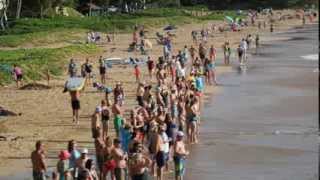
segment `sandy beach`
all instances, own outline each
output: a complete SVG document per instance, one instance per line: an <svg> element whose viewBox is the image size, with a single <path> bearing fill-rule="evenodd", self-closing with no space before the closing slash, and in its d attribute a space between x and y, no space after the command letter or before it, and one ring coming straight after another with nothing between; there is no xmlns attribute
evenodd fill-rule
<svg viewBox="0 0 320 180"><path fill-rule="evenodd" d="M87 87L81 95L82 108L80 115L80 126L75 126L72 122L72 114L70 104L70 98L68 93L64 94L62 92L67 75L51 81L51 89L45 90L17 90L13 84L6 87L0 87L0 105L7 109L21 114L21 116L0 117L0 136L8 137L12 140L0 141L0 177L8 177L13 176L18 172L27 172L31 170L30 154L34 147L35 141L40 140L44 142L47 153L49 167L55 166L57 159L57 155L60 150L66 148L68 140L73 139L77 140L80 148L87 147L90 155L94 153L94 144L91 138L90 123L90 116L93 112L97 104L104 98L104 94L96 91L93 87ZM231 72L231 66L224 66L223 63L221 47L225 41L229 41L234 49L245 35L260 33L261 41L266 42L276 39L269 34L269 28L263 29L259 31L257 27L250 26L239 32L234 32L218 33L209 39L209 45L212 44L218 49L217 67L218 79L220 74ZM136 84L132 67L126 67L114 66L108 73L107 85L113 87L117 81L122 81L126 95L125 106L128 110L135 106L135 98ZM132 34L121 34L116 36L116 44L100 45L104 48L104 53L89 57L94 66L95 74L98 74L98 58L101 54L104 57L127 57L131 56L136 57L141 55L131 53L130 55L126 50L132 38ZM174 54L185 45L190 46L192 41L190 34L192 30L200 30L202 27L212 23L219 24L223 22L215 21L204 24L189 24L180 26L176 32L177 36L174 41ZM301 20L293 19L284 21L277 22L275 28L276 32L283 32L291 28L301 25ZM209 99L216 94L224 90L218 86L216 87L206 87L205 94L205 98ZM162 54L162 49L160 45L156 45L155 39L151 39L154 46L150 56L155 59ZM142 66L143 78L146 82L150 82L147 76L147 68ZM159 29L150 29L146 36L152 38ZM83 63L86 57L74 57L78 64ZM231 61L237 61L234 52ZM284 11L284 13L292 13L292 11Z"/></svg>

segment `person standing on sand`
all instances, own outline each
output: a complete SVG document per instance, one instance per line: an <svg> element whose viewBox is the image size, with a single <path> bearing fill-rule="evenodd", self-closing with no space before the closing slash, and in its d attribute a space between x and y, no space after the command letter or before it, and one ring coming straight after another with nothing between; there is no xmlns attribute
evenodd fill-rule
<svg viewBox="0 0 320 180"><path fill-rule="evenodd" d="M108 135L109 130L109 126L110 114L111 114L109 108L108 108L106 100L102 100L101 103L101 107L102 111L101 113L102 129L102 135L103 139L107 137Z"/></svg>
<svg viewBox="0 0 320 180"><path fill-rule="evenodd" d="M186 150L185 145L183 141L184 134L182 131L178 131L177 134L176 140L174 144L174 157L173 155L174 161L175 175L175 179L178 180L182 180L185 172L185 158L188 154L189 156L189 152Z"/></svg>
<svg viewBox="0 0 320 180"><path fill-rule="evenodd" d="M36 148L36 150L31 153L31 157L33 172L33 180L46 180L46 178L45 174L47 170L47 166L45 161L44 146L42 142L41 141L37 141L35 146Z"/></svg>
<svg viewBox="0 0 320 180"><path fill-rule="evenodd" d="M75 177L76 162L79 157L80 159L80 153L77 149L77 144L75 140L70 140L68 143L68 152L70 153L69 164L70 170L73 177Z"/></svg>
<svg viewBox="0 0 320 180"><path fill-rule="evenodd" d="M189 51L191 58L193 64L194 59L195 61L195 56L197 51L192 45L189 50Z"/></svg>
<svg viewBox="0 0 320 180"><path fill-rule="evenodd" d="M163 180L163 175L164 167L167 166L167 163L169 159L169 139L166 133L166 130L167 128L165 123L162 123L159 128L157 140L157 145L156 162L158 168L157 169L157 180Z"/></svg>
<svg viewBox="0 0 320 180"><path fill-rule="evenodd" d="M103 179L101 180L104 180L108 177L106 177L110 171L110 174L111 180L115 180L114 171L114 170L116 167L116 163L114 159L113 158L112 153L113 145L112 140L109 135L108 137L105 138L105 146L106 144L104 151L104 162Z"/></svg>
<svg viewBox="0 0 320 180"><path fill-rule="evenodd" d="M77 67L75 61L74 63L74 59L71 59L68 67L68 72L70 77L76 77L77 75Z"/></svg>
<svg viewBox="0 0 320 180"><path fill-rule="evenodd" d="M247 41L243 38L240 43L240 49L241 49L243 53L242 55L241 62L240 64L243 65L247 62L247 52L248 46Z"/></svg>
<svg viewBox="0 0 320 180"><path fill-rule="evenodd" d="M123 104L125 95L124 94L123 87L122 89L122 85L119 81L118 83L117 81L116 86L113 91L114 97L114 102L116 102L117 101L121 107Z"/></svg>
<svg viewBox="0 0 320 180"><path fill-rule="evenodd" d="M79 118L80 102L80 91L70 91L69 94L70 92L71 99L71 103L73 114L73 122L77 124L79 124Z"/></svg>
<svg viewBox="0 0 320 180"><path fill-rule="evenodd" d="M114 145L114 147L111 152L114 159L116 163L116 167L114 171L115 173L115 179L118 180L126 180L127 174L126 170L127 166L127 162L128 157L121 148L121 142L120 140L116 138L113 143Z"/></svg>
<svg viewBox="0 0 320 180"><path fill-rule="evenodd" d="M147 155L143 151L144 149L143 144L139 143L135 143L133 146L133 149L134 153L130 156L129 161L129 168L130 176L132 180L150 180L150 178L148 172L148 168L152 163L151 159L147 157Z"/></svg>
<svg viewBox="0 0 320 180"><path fill-rule="evenodd" d="M155 64L154 59L153 61L149 55L148 59L147 64L149 75L151 81L152 79L152 77L155 66Z"/></svg>
<svg viewBox="0 0 320 180"><path fill-rule="evenodd" d="M14 76L14 80L15 78L17 88L19 88L22 83L23 76L22 69L15 64L14 64L13 68L13 72L12 72Z"/></svg>
<svg viewBox="0 0 320 180"><path fill-rule="evenodd" d="M92 73L92 66L89 62L89 59L87 58L85 63L83 65L85 76L86 84L91 83Z"/></svg>
<svg viewBox="0 0 320 180"><path fill-rule="evenodd" d="M70 176L70 166L69 162L70 154L67 150L64 150L60 152L59 156L59 160L57 164L57 171L59 174L59 180L68 180Z"/></svg>
<svg viewBox="0 0 320 180"><path fill-rule="evenodd" d="M145 83L141 82L138 84L138 85L136 93L136 97L137 97L136 99L138 103L139 106L143 106L144 100L143 102L143 97L145 89Z"/></svg>
<svg viewBox="0 0 320 180"><path fill-rule="evenodd" d="M118 100L115 100L115 101L112 107L112 112L114 115L114 127L116 132L116 136L119 137L120 133L120 129L124 123L123 116L122 118L123 111Z"/></svg>
<svg viewBox="0 0 320 180"><path fill-rule="evenodd" d="M99 61L99 69L101 81L102 84L105 84L106 82L107 75L106 72L106 65L104 61L103 60L102 56L100 56Z"/></svg>
<svg viewBox="0 0 320 180"><path fill-rule="evenodd" d="M95 111L91 118L91 126L92 134L92 138L96 139L101 131L101 123L100 118L102 110L100 106L99 106L97 107L96 107Z"/></svg>
<svg viewBox="0 0 320 180"><path fill-rule="evenodd" d="M94 143L95 144L96 156L97 166L99 171L99 175L100 179L102 179L103 173L104 156L105 142L102 137L102 135L100 131L98 131L97 138L95 138Z"/></svg>
<svg viewBox="0 0 320 180"><path fill-rule="evenodd" d="M136 80L136 82L140 82L140 79L141 71L138 65L136 64L134 67L134 73Z"/></svg>

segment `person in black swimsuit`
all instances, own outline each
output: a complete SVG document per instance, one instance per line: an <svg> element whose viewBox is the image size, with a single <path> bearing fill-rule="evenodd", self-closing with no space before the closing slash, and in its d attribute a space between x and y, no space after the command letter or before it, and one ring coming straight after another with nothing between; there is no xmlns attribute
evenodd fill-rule
<svg viewBox="0 0 320 180"><path fill-rule="evenodd" d="M99 70L101 79L101 83L104 84L106 83L106 65L104 61L103 60L102 56L100 56L99 61Z"/></svg>
<svg viewBox="0 0 320 180"><path fill-rule="evenodd" d="M92 66L89 62L89 60L87 57L85 64L83 65L84 67L83 66L85 74L86 84L88 83L90 84L91 82L92 73L91 75L92 72Z"/></svg>
<svg viewBox="0 0 320 180"><path fill-rule="evenodd" d="M103 138L106 138L108 135L109 128L110 112L109 107L108 109L106 100L102 100L101 102L101 106L102 110L101 116L102 126L103 124L102 134Z"/></svg>

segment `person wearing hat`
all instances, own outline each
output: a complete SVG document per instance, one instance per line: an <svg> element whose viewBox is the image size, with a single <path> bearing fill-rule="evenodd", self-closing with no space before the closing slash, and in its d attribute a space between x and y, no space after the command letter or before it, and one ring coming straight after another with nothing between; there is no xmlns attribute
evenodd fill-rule
<svg viewBox="0 0 320 180"><path fill-rule="evenodd" d="M97 106L93 115L92 114L91 122L92 138L96 139L97 137L98 139L98 131L101 131L101 124L100 115L101 117L102 108L99 106ZM102 134L101 132L100 134Z"/></svg>
<svg viewBox="0 0 320 180"><path fill-rule="evenodd" d="M68 178L70 175L69 163L69 159L71 155L70 154L67 150L62 150L59 155L59 160L57 164L57 171L59 174L59 180L64 180L68 179Z"/></svg>
<svg viewBox="0 0 320 180"><path fill-rule="evenodd" d="M178 131L177 134L176 140L174 146L174 159L175 175L175 179L178 180L182 180L185 170L185 157L190 153L186 150L185 145L183 139L184 138L184 134L182 131Z"/></svg>
<svg viewBox="0 0 320 180"><path fill-rule="evenodd" d="M85 170L85 165L87 160L89 159L88 156L88 149L84 148L81 152L81 156L80 157L76 162L76 173L75 173L77 177L77 172L79 172L83 170L84 168Z"/></svg>

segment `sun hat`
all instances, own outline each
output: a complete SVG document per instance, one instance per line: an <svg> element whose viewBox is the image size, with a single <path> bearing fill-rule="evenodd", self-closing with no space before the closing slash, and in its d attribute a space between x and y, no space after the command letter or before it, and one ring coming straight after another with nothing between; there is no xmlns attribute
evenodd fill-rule
<svg viewBox="0 0 320 180"><path fill-rule="evenodd" d="M84 148L81 153L84 154L88 154L88 149L86 148Z"/></svg>
<svg viewBox="0 0 320 180"><path fill-rule="evenodd" d="M177 137L183 137L184 135L185 134L181 131L178 131L177 133Z"/></svg>
<svg viewBox="0 0 320 180"><path fill-rule="evenodd" d="M66 150L62 150L59 155L59 158L62 160L66 160L70 158L71 154Z"/></svg>

